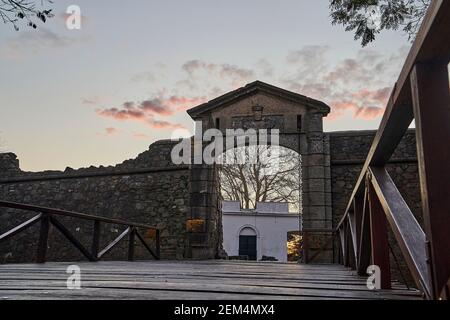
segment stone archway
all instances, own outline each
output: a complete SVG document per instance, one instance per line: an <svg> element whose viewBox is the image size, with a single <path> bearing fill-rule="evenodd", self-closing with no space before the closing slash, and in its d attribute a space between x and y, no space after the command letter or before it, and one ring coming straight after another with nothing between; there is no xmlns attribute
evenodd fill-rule
<svg viewBox="0 0 450 320"><path fill-rule="evenodd" d="M331 109L325 103L257 81L189 110L188 114L196 121L201 124L203 132L214 127L224 133L228 129L279 130L279 145L290 149L300 154L302 158L302 178L303 228L307 229L332 228L330 166L330 156L328 136L323 133L323 117L327 116ZM193 258L216 258L221 245L221 233L222 229L219 209L216 171L214 165L194 164L191 166L190 183L190 210L187 214L187 239L186 256ZM188 228L194 224L196 228Z"/></svg>

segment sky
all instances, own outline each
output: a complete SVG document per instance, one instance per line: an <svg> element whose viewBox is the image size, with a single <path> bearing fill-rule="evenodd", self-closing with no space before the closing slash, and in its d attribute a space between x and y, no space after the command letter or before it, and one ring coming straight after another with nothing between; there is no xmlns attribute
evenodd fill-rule
<svg viewBox="0 0 450 320"><path fill-rule="evenodd" d="M333 111L324 121L324 131L377 129L392 87L398 76L411 44L401 31L382 33L374 43L364 48L341 26L332 26L329 15L328 0L230 0L226 1L206 0L178 1L134 0L129 3L116 0L56 0L52 6L55 17L33 29L22 25L18 32L10 25L0 24L0 151L17 153L22 170L35 171L118 164L146 150L153 141L170 138L179 129L193 130L193 123L185 110L253 81L259 80L326 102ZM80 31L66 28L66 8L71 5L79 5L82 15Z"/></svg>

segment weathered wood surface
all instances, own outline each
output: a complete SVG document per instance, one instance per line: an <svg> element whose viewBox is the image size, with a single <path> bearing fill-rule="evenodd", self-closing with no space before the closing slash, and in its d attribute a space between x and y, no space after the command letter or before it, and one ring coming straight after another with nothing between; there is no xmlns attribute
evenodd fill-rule
<svg viewBox="0 0 450 320"><path fill-rule="evenodd" d="M66 284L68 276L66 270L70 263L49 263L42 265L32 264L10 265L0 265L0 300L29 299L199 299L237 300L258 299L314 299L420 299L420 292L413 290L408 290L399 283L394 282L391 290L370 291L366 286L366 279L358 276L355 272L338 265L309 265L231 261L151 261L147 262L116 262L76 263L81 269L81 290L68 290Z"/></svg>

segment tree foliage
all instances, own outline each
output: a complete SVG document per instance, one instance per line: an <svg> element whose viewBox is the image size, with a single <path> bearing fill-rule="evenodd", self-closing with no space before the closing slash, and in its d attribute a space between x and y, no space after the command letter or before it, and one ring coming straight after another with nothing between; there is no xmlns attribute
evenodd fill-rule
<svg viewBox="0 0 450 320"><path fill-rule="evenodd" d="M36 29L37 27L37 21L45 23L47 19L53 17L52 9L47 8L47 5L53 4L53 0L0 0L0 17L5 24L12 24L15 30L19 30L19 24L25 24L30 27ZM42 9L37 9L37 2L41 4Z"/></svg>
<svg viewBox="0 0 450 320"><path fill-rule="evenodd" d="M297 232L292 232L288 234L287 249L288 257L288 261L299 261L301 257L301 251L303 243L303 239L301 235Z"/></svg>
<svg viewBox="0 0 450 320"><path fill-rule="evenodd" d="M414 40L427 9L432 0L330 0L330 5L332 24L339 24L344 26L346 31L354 31L355 35L355 40L360 40L363 47L369 43L375 40L376 36L384 30L395 30L402 29L408 36L410 40ZM370 12L374 5L377 9L377 17ZM372 21L376 19L380 21Z"/></svg>
<svg viewBox="0 0 450 320"><path fill-rule="evenodd" d="M230 150L224 153L223 164L219 168L219 183L223 200L234 201L239 201L243 209L251 209L255 208L257 202L288 202L296 209L300 208L301 170L301 165L300 156L296 153L288 149L279 147L271 147L256 146L252 147L243 147Z"/></svg>

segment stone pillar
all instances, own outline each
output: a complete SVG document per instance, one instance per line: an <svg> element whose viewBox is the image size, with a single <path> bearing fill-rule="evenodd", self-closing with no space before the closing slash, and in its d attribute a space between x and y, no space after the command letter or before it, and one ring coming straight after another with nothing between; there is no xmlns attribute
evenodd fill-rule
<svg viewBox="0 0 450 320"><path fill-rule="evenodd" d="M190 176L190 210L186 219L187 244L186 255L188 258L201 259L208 259L215 258L217 249L218 226L220 225L218 214L218 200L217 187L214 167L205 165L192 165Z"/></svg>
<svg viewBox="0 0 450 320"><path fill-rule="evenodd" d="M220 212L218 206L218 194L217 173L214 165L198 164L195 163L195 147L192 146L193 153L192 164L190 170L190 208L186 218L186 232L187 236L186 257L194 259L212 259L217 256L217 252L221 244L221 223ZM197 143L200 143L202 152L207 144L200 139L202 135L208 128L212 127L212 119L206 117L202 119L202 130L196 133L201 136L197 138Z"/></svg>
<svg viewBox="0 0 450 320"><path fill-rule="evenodd" d="M302 196L303 198L303 229L327 229L331 230L332 226L331 197L330 153L328 136L323 133L322 122L322 114L312 114L308 122L309 126L306 136L306 145L303 146L302 155L302 164L303 186ZM325 233L318 234L310 234L308 240L308 251L307 255L310 257L323 247L330 235ZM330 244L329 248L320 254L312 263L331 263L333 259L332 245Z"/></svg>

